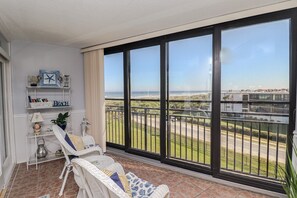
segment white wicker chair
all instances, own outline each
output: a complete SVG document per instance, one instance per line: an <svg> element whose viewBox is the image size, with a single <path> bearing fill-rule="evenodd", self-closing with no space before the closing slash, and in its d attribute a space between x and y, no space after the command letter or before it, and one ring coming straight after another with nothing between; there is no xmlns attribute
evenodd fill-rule
<svg viewBox="0 0 297 198"><path fill-rule="evenodd" d="M76 156L80 158L82 158L93 163L98 167L104 167L108 166L113 163L115 161L111 158L103 155L102 149L98 146L93 146L83 150L77 151L72 148L65 140L65 138L66 132L56 125L52 125L54 126L52 128L55 135L59 141L66 160L65 165L59 178L62 179L64 178L61 189L60 188L59 196L62 196L69 173L72 171L72 164L71 160L68 156ZM92 136L84 136L82 138L85 146L92 144L95 145L95 142ZM85 193L83 188L79 182L79 179L77 179L77 174L75 174L75 179L77 183L80 188L81 193ZM65 172L65 177L64 175Z"/></svg>
<svg viewBox="0 0 297 198"><path fill-rule="evenodd" d="M88 198L98 198L96 197L105 198L129 198L129 195L125 192L105 174L92 164L85 160L76 158L72 160L73 165L78 172L80 176L81 181L83 184L86 190ZM167 185L159 185L155 190L149 198L169 198L169 189ZM112 165L114 170L115 170L119 173L125 173L121 165L117 163Z"/></svg>

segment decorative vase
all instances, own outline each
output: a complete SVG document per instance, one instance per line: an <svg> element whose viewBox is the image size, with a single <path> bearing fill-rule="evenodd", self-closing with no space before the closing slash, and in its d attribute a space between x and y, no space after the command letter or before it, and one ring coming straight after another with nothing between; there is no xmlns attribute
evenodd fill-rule
<svg viewBox="0 0 297 198"><path fill-rule="evenodd" d="M43 138L41 139L39 139L38 143L38 147L36 153L36 155L38 159L43 158L45 158L46 157L48 153L45 147L45 142ZM43 141L42 142L42 143L39 142Z"/></svg>

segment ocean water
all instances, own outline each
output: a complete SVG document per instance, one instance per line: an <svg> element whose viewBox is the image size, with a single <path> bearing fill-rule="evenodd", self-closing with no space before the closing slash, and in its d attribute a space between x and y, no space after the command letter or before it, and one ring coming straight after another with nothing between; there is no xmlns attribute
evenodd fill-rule
<svg viewBox="0 0 297 198"><path fill-rule="evenodd" d="M160 92L158 91L151 91L147 92L143 91L136 91L131 93L131 97L134 98L152 97L158 97L160 96ZM189 96L193 95L206 94L210 92L206 91L170 91L169 95L172 96ZM122 92L105 92L105 98L122 98L124 97L124 93Z"/></svg>

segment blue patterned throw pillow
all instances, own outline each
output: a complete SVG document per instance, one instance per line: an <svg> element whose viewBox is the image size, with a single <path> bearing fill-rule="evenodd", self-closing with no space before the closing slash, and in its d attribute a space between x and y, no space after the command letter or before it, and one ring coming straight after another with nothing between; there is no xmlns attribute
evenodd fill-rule
<svg viewBox="0 0 297 198"><path fill-rule="evenodd" d="M128 181L132 192L132 197L135 198L147 198L153 193L156 188L153 184L149 183L149 182L137 177L136 175L130 172L129 171L126 175Z"/></svg>

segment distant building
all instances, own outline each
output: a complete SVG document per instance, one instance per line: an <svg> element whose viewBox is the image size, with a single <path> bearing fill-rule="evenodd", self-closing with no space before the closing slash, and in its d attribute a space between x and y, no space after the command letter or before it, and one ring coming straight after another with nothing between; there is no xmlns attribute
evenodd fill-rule
<svg viewBox="0 0 297 198"><path fill-rule="evenodd" d="M269 121L284 122L288 122L288 116L285 115L289 113L289 104L277 104L277 102L289 102L289 93L288 89L259 89L257 90L245 90L235 91L229 90L231 91L222 92L221 97L222 104L221 109L222 112L235 112L239 113L235 116L242 117L248 117L256 119L261 119ZM271 103L265 103L266 102L273 102ZM243 112L245 114L239 114ZM258 103L262 101L263 103Z"/></svg>

